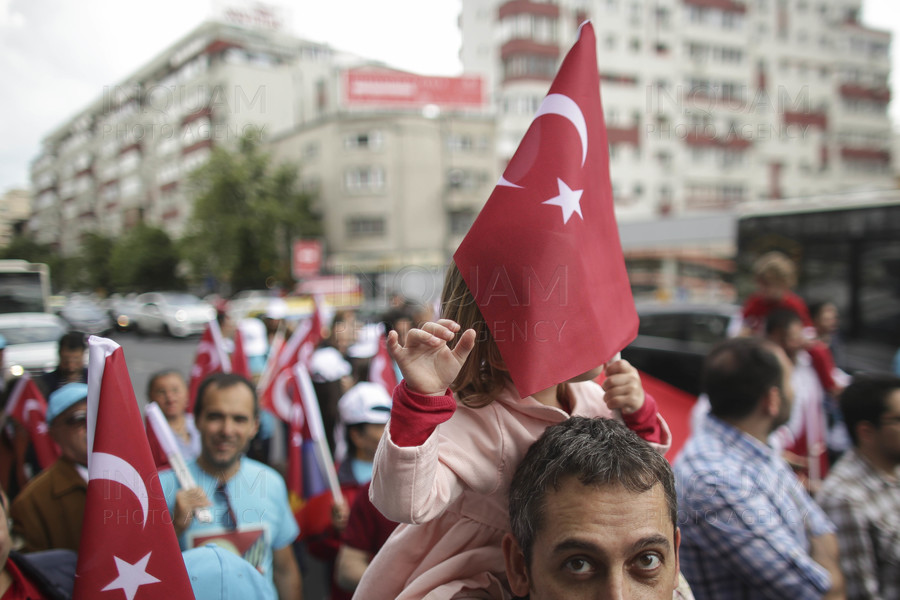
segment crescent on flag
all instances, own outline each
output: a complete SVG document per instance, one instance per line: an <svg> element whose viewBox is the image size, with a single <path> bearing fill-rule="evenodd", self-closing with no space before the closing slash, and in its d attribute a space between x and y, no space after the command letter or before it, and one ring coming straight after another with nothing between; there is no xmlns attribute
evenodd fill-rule
<svg viewBox="0 0 900 600"><path fill-rule="evenodd" d="M586 122L583 113L577 103L566 95L556 93L545 96L533 120L545 115L558 115L570 121L578 132L582 147L582 159L581 166L583 167L586 160L588 149L588 135ZM497 184L499 186L521 188L521 187L501 177Z"/></svg>
<svg viewBox="0 0 900 600"><path fill-rule="evenodd" d="M23 419L26 423L29 418L29 413L33 411L40 413L41 409L40 403L34 398L29 398L25 403L23 409Z"/></svg>
<svg viewBox="0 0 900 600"><path fill-rule="evenodd" d="M91 457L91 461L89 469L89 480L105 479L119 483L129 489L135 496L141 505L143 516L143 525L146 526L148 510L148 493L142 477L132 465L118 456L106 453L94 452Z"/></svg>

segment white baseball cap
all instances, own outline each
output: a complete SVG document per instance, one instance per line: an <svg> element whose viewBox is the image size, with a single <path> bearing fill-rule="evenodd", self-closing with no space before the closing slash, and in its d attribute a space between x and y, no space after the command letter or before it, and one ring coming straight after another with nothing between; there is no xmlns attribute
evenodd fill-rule
<svg viewBox="0 0 900 600"><path fill-rule="evenodd" d="M389 421L392 399L383 386L379 384L368 382L360 382L355 385L339 399L338 408L341 421L347 426L365 423L384 424Z"/></svg>

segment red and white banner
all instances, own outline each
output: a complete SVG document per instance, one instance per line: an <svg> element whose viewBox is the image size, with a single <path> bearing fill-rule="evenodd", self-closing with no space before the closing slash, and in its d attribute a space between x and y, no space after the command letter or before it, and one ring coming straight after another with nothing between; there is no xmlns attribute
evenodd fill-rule
<svg viewBox="0 0 900 600"><path fill-rule="evenodd" d="M74 600L151 600L159 598L170 600L193 600L194 596L143 428L142 420L121 347L111 340L92 336L89 340L89 373L87 407L88 464L89 480L73 596Z"/></svg>
<svg viewBox="0 0 900 600"><path fill-rule="evenodd" d="M483 80L480 76L474 75L455 77L423 76L405 72L386 69L358 68L345 71L343 75L343 101L346 106L379 106L389 108L422 108L428 105L434 105L443 108L484 108L486 104Z"/></svg>

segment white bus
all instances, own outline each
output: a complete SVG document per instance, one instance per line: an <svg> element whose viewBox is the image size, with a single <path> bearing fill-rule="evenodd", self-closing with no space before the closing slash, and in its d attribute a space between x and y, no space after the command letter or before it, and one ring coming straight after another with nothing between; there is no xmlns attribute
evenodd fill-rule
<svg viewBox="0 0 900 600"><path fill-rule="evenodd" d="M24 260L0 260L0 314L28 312L47 312L50 289L49 267L42 263L30 263Z"/></svg>

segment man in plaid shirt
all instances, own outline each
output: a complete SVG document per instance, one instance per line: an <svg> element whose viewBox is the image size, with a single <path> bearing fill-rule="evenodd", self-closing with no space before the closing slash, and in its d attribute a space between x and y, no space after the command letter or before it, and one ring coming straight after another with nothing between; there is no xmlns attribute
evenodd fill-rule
<svg viewBox="0 0 900 600"><path fill-rule="evenodd" d="M736 338L718 345L706 359L704 387L710 402L710 411L687 443L675 465L681 533L681 568L698 600L780 598L795 600L843 598L843 580L838 565L838 547L832 524L810 497L778 452L767 444L768 435L789 418L791 405L790 362L779 348L756 338Z"/></svg>
<svg viewBox="0 0 900 600"><path fill-rule="evenodd" d="M817 500L835 524L840 550L840 565L845 577L848 600L863 599L883 600L900 598L900 468L900 378L889 375L871 375L856 378L842 393L840 404L854 446L836 464L817 496Z"/></svg>

